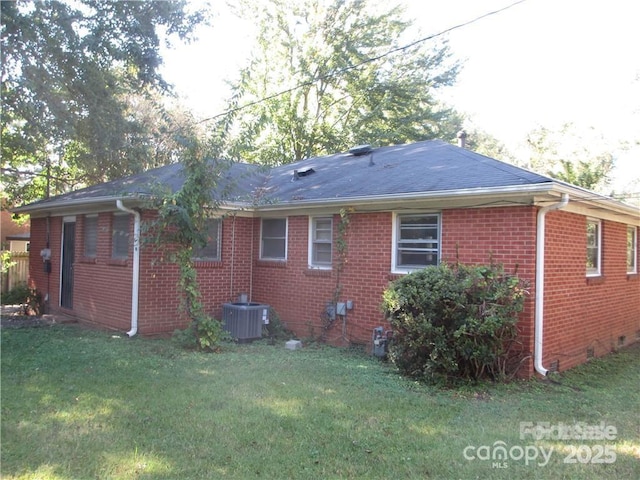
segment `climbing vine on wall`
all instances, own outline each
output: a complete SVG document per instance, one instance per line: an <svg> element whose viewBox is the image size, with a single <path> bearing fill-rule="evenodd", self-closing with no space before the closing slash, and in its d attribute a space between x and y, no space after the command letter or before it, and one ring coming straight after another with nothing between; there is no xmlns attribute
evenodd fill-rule
<svg viewBox="0 0 640 480"><path fill-rule="evenodd" d="M337 233L335 241L336 263L335 261L336 282L335 287L333 292L332 305L334 312L341 295L343 287L342 283L342 274L348 262L348 230L351 219L351 215L354 211L354 207L347 207L341 209L339 213L340 219L337 225ZM343 316L343 337L346 337L346 329L345 320ZM333 319L329 318L325 325L325 329L330 327Z"/></svg>
<svg viewBox="0 0 640 480"><path fill-rule="evenodd" d="M157 216L146 226L147 238L159 249L163 251L166 259L178 266L179 272L178 288L181 294L181 309L187 316L191 323L187 330L181 335L181 339L202 349L214 350L219 342L226 336L221 324L206 313L202 301L193 255L194 249L204 247L207 242L206 220L218 214L220 205L227 193L219 181L229 165L221 160L211 161L213 149L194 137L181 139L184 149L182 159L182 173L184 180L181 189L155 196L152 206L157 212Z"/></svg>
<svg viewBox="0 0 640 480"><path fill-rule="evenodd" d="M342 208L339 213L340 220L337 226L336 249L336 254L337 258L336 263L336 287L334 293L334 304L338 299L342 290L341 275L347 263L348 247L348 241L347 237L348 229L351 220L350 216L353 211L352 206L347 208Z"/></svg>

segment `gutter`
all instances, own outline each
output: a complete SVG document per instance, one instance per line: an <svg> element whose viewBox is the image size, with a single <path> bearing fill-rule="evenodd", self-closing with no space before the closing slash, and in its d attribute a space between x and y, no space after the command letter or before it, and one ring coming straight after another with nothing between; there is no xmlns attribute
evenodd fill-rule
<svg viewBox="0 0 640 480"><path fill-rule="evenodd" d="M134 242L132 288L131 322L131 329L126 333L129 338L136 335L138 327L138 311L139 289L140 254L140 224L141 222L140 213L134 210L127 208L123 205L122 200L117 200L116 205L118 209L128 213L134 215Z"/></svg>
<svg viewBox="0 0 640 480"><path fill-rule="evenodd" d="M446 190L408 192L391 194L365 195L324 198L293 200L289 201L277 200L276 202L257 206L256 211L267 211L288 210L301 207L305 208L318 206L363 205L369 205L373 203L389 204L403 202L409 200L438 200L442 199L476 197L482 198L488 195L506 195L541 194L549 193L553 188L553 184L549 182L537 184L504 186L500 187L492 187Z"/></svg>
<svg viewBox="0 0 640 480"><path fill-rule="evenodd" d="M114 201L129 199L139 201L141 195L122 195L118 196L110 195L100 195L102 196L75 198L66 198L43 200L11 209L15 213L28 214L41 211L51 213L60 210L71 210L75 207L83 207L89 205L110 204Z"/></svg>
<svg viewBox="0 0 640 480"><path fill-rule="evenodd" d="M545 238L545 217L548 212L558 210L563 208L569 203L569 194L563 193L560 202L540 209L537 214L536 258L536 268L535 283L536 287L535 304L534 333L534 366L536 371L545 377L550 372L542 365L543 351L544 300Z"/></svg>

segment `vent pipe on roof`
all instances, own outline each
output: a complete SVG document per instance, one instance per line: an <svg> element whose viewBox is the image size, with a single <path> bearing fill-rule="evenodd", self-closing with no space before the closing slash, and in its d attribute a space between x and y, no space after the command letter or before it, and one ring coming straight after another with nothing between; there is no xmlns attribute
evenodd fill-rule
<svg viewBox="0 0 640 480"><path fill-rule="evenodd" d="M466 148L466 143L467 133L463 130L462 130L457 133L458 145L461 148Z"/></svg>
<svg viewBox="0 0 640 480"><path fill-rule="evenodd" d="M371 153L373 150L371 146L372 145L364 144L366 145L361 145L350 148L348 152L354 156L362 156Z"/></svg>

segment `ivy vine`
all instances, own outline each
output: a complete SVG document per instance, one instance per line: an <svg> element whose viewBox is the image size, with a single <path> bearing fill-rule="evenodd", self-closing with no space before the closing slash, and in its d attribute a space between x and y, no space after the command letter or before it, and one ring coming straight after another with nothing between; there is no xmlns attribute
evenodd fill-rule
<svg viewBox="0 0 640 480"><path fill-rule="evenodd" d="M221 324L206 313L202 300L193 255L194 249L204 247L207 242L206 220L217 214L226 193L220 184L219 180L228 168L228 164L219 160L210 160L212 149L194 137L183 140L182 173L184 180L181 188L174 192L166 192L162 195L156 196L152 206L157 211L157 215L146 228L148 238L158 249L163 251L166 259L178 266L179 271L178 288L181 293L181 309L190 320L190 325L181 338L184 342L205 350L215 350L219 342L226 336Z"/></svg>

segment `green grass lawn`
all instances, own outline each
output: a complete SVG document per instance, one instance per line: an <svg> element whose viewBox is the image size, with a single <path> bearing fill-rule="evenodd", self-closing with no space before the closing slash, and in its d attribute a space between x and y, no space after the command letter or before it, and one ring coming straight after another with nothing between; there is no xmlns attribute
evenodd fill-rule
<svg viewBox="0 0 640 480"><path fill-rule="evenodd" d="M2 479L184 479L249 478L306 479L334 478L553 479L640 478L640 348L632 347L561 375L555 383L540 380L446 390L420 385L400 377L391 366L360 352L314 345L293 352L264 342L226 347L220 354L184 352L167 340L128 338L71 326L2 330L1 439ZM616 427L615 438L602 440L569 440L521 438L521 422L556 425ZM496 446L507 446L507 460L484 459L497 451ZM545 463L540 449L552 452Z"/></svg>

